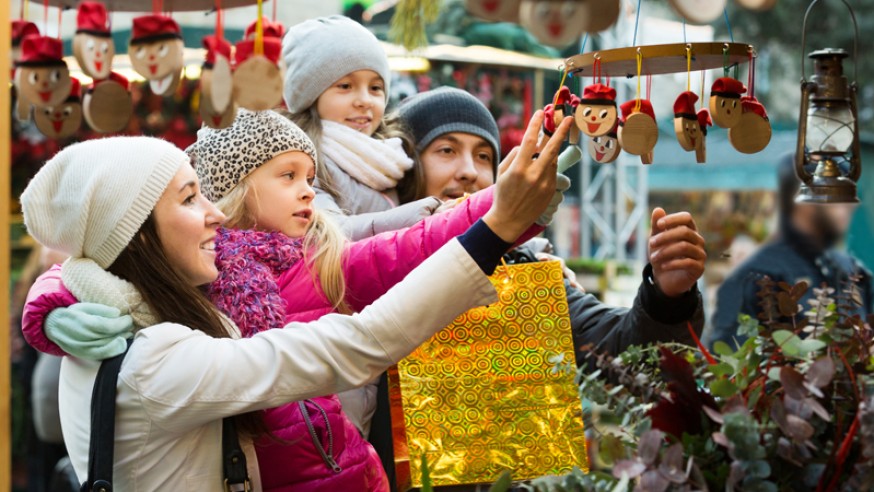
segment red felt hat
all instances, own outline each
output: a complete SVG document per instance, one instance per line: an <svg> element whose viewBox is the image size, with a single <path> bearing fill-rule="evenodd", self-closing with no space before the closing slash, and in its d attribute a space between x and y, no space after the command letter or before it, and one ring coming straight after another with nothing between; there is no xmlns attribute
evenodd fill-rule
<svg viewBox="0 0 874 492"><path fill-rule="evenodd" d="M697 119L701 130L704 135L708 134L707 133L707 127L712 125L712 121L710 113L708 109L704 108L705 109L700 109L697 113Z"/></svg>
<svg viewBox="0 0 874 492"><path fill-rule="evenodd" d="M575 94L572 94L571 97L570 103L572 107L576 108L581 102L581 98Z"/></svg>
<svg viewBox="0 0 874 492"><path fill-rule="evenodd" d="M638 100L636 99L632 99L620 105L620 109L622 114L620 121L624 123L628 116L634 113L634 108ZM654 111L651 102L646 99L640 99L640 108L638 112L646 114L655 119Z"/></svg>
<svg viewBox="0 0 874 492"><path fill-rule="evenodd" d="M556 98L555 99L555 104L567 104L571 102L571 95L570 88L566 86L562 86L559 90Z"/></svg>
<svg viewBox="0 0 874 492"><path fill-rule="evenodd" d="M280 58L282 46L280 38L270 37L265 37L263 40L264 56L273 63L278 63ZM255 39L240 40L236 45L235 54L235 65L239 65L253 55L254 49Z"/></svg>
<svg viewBox="0 0 874 492"><path fill-rule="evenodd" d="M220 39L213 35L203 36L202 42L203 46L206 50L206 56L204 65L210 67L215 63L216 54L219 54L230 60L231 56L231 43L224 38Z"/></svg>
<svg viewBox="0 0 874 492"><path fill-rule="evenodd" d="M164 39L176 38L181 39L181 31L177 22L170 17L162 15L152 14L137 17L133 19L133 26L130 44L135 44L148 43Z"/></svg>
<svg viewBox="0 0 874 492"><path fill-rule="evenodd" d="M549 136L553 135L555 131L555 127L554 116L555 112L553 104L548 104L543 111L544 115L542 125L544 133Z"/></svg>
<svg viewBox="0 0 874 492"><path fill-rule="evenodd" d="M81 96L81 82L76 77L71 77L71 90L65 102L79 101Z"/></svg>
<svg viewBox="0 0 874 492"><path fill-rule="evenodd" d="M99 2L94 2L86 1L79 4L77 12L77 33L83 33L105 37L110 37L110 29L109 18L105 6Z"/></svg>
<svg viewBox="0 0 874 492"><path fill-rule="evenodd" d="M25 36L22 42L21 58L15 62L17 66L40 66L67 65L63 60L63 45L61 40L53 37L34 35Z"/></svg>
<svg viewBox="0 0 874 492"><path fill-rule="evenodd" d="M673 108L675 117L680 117L688 119L696 119L695 110L695 104L698 100L698 95L691 91L687 91L680 94L675 101Z"/></svg>
<svg viewBox="0 0 874 492"><path fill-rule="evenodd" d="M264 37L271 37L280 38L284 35L285 29L282 23L278 22L273 22L266 17L262 16L262 28ZM248 25L245 31L244 39L249 39L255 35L257 20Z"/></svg>
<svg viewBox="0 0 874 492"><path fill-rule="evenodd" d="M753 96L746 96L741 98L742 109L744 113L751 112L755 113L765 119L768 119L767 113L765 107Z"/></svg>
<svg viewBox="0 0 874 492"><path fill-rule="evenodd" d="M614 88L599 83L589 85L584 88L582 100L590 103L598 101L602 104L608 104L611 102L615 103L616 92Z"/></svg>
<svg viewBox="0 0 874 492"><path fill-rule="evenodd" d="M741 94L746 93L747 90L743 83L731 77L723 77L715 80L711 88L711 95L730 98L739 98Z"/></svg>
<svg viewBox="0 0 874 492"><path fill-rule="evenodd" d="M110 75L106 79L94 80L88 91L90 91L100 84L107 81L112 81L118 83L123 86L125 90L129 90L129 83L128 79L121 75L116 72L110 72Z"/></svg>
<svg viewBox="0 0 874 492"><path fill-rule="evenodd" d="M25 37L31 35L39 36L39 31L36 25L32 22L20 19L12 21L11 29L12 41L12 46L16 47L20 45Z"/></svg>

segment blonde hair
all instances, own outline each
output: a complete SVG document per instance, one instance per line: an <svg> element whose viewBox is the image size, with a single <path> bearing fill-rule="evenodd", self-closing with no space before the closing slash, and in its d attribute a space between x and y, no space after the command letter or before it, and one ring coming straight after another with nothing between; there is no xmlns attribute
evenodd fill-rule
<svg viewBox="0 0 874 492"><path fill-rule="evenodd" d="M424 191L424 179L414 142L409 132L405 130L401 118L396 114L386 114L374 132L372 138L382 140L390 138L400 138L405 152L414 162L413 166L398 183L396 188L400 204L416 200ZM286 110L277 111L288 118L306 133L315 146L319 162L316 163L318 185L319 189L329 194L336 200L340 198L339 193L324 162L321 146L322 128L322 121L317 111L317 101L307 109L298 113L292 113Z"/></svg>
<svg viewBox="0 0 874 492"><path fill-rule="evenodd" d="M348 314L352 312L345 301L346 285L343 273L343 255L346 244L346 238L338 226L327 215L314 210L311 222L303 239L303 248L304 260L315 285L320 286L325 297L335 310L341 313ZM252 185L247 176L215 204L227 217L224 227L239 229L253 229L257 227L257 211L250 210L246 203L245 197L250 193L257 195L257 188Z"/></svg>

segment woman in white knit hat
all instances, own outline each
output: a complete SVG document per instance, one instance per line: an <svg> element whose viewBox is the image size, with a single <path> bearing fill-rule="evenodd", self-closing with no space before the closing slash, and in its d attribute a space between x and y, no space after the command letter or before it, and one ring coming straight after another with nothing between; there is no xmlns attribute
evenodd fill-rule
<svg viewBox="0 0 874 492"><path fill-rule="evenodd" d="M236 415L254 489L261 489L249 438L261 428L257 410L361 385L402 357L464 310L496 300L486 275L494 269L504 249L535 221L554 194L557 145L545 148L537 159L536 128L499 182L494 205L485 217L457 240L451 241L385 296L353 317L332 315L310 324L289 325L288 329L266 330L242 341L235 326L219 314L198 287L216 278L214 238L224 216L200 193L197 178L185 154L167 142L147 137L118 137L79 143L64 149L41 169L21 197L27 230L42 244L70 254L61 271L64 284L81 303L57 311L74 322L101 306L131 317L138 330L120 368L115 423L114 487L120 490L216 490L222 487L222 418ZM81 480L88 469L91 393L100 364L67 356L62 366L59 396L65 441ZM414 287L425 282L432 287L426 291Z"/></svg>

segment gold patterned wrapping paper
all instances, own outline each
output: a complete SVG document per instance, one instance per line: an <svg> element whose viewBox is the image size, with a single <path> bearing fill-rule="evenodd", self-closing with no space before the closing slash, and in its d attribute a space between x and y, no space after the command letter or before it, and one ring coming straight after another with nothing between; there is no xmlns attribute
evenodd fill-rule
<svg viewBox="0 0 874 492"><path fill-rule="evenodd" d="M560 262L531 263L499 267L491 278L501 300L490 306L473 309L465 313L403 360L389 373L398 481L402 486L421 486L421 455L425 453L434 485L491 483L506 469L511 470L513 479L520 480L566 472L575 466L588 470L581 406L573 371L554 371L556 356L574 365L574 349Z"/></svg>

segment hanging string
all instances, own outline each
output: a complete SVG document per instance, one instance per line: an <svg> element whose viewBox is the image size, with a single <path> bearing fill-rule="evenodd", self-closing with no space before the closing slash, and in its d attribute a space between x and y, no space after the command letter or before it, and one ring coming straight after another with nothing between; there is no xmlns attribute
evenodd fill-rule
<svg viewBox="0 0 874 492"><path fill-rule="evenodd" d="M686 20L684 16L683 21L682 27L683 35L683 43L685 44L687 43L686 30Z"/></svg>
<svg viewBox="0 0 874 492"><path fill-rule="evenodd" d="M595 59L593 63L593 83L600 83L602 78L601 63L600 55L597 52L595 55Z"/></svg>
<svg viewBox="0 0 874 492"><path fill-rule="evenodd" d="M636 54L637 80L637 85L636 100L634 108L632 113L639 112L641 107L641 83L642 61L642 55L641 50L638 46Z"/></svg>
<svg viewBox="0 0 874 492"><path fill-rule="evenodd" d="M727 8L724 8L724 16L729 36L730 40L732 43L734 42L732 29L727 12Z"/></svg>
<svg viewBox="0 0 874 492"><path fill-rule="evenodd" d="M651 99L652 79L652 75L648 73L647 77L646 86L646 99L649 100Z"/></svg>
<svg viewBox="0 0 874 492"><path fill-rule="evenodd" d="M560 84L557 91L556 92L553 99L553 107L556 107L561 88L564 86L568 71L565 69L562 76Z"/></svg>
<svg viewBox="0 0 874 492"><path fill-rule="evenodd" d="M254 55L263 55L263 28L262 24L263 8L263 0L257 0L257 7L256 33L254 45Z"/></svg>
<svg viewBox="0 0 874 492"><path fill-rule="evenodd" d="M749 66L748 85L749 95L754 98L755 96L755 65L756 57L754 51L750 47L749 54Z"/></svg>
<svg viewBox="0 0 874 492"><path fill-rule="evenodd" d="M277 8L278 0L273 0L272 3L272 20L275 24L277 17Z"/></svg>
<svg viewBox="0 0 874 492"><path fill-rule="evenodd" d="M27 4L28 4L27 0L21 0L20 9L20 19L25 20L27 16Z"/></svg>
<svg viewBox="0 0 874 492"><path fill-rule="evenodd" d="M703 70L701 70L700 91L700 96L699 101L702 109L706 105L704 104L705 98L705 78L706 72Z"/></svg>
<svg viewBox="0 0 874 492"><path fill-rule="evenodd" d="M48 15L49 4L48 0L44 0L44 29L46 36L48 33L49 24Z"/></svg>
<svg viewBox="0 0 874 492"><path fill-rule="evenodd" d="M587 31L584 36L583 40L581 44L580 53L581 54L585 52L585 48L588 40L589 34Z"/></svg>
<svg viewBox="0 0 874 492"><path fill-rule="evenodd" d="M687 92L691 90L691 46L687 43L685 50L686 50L687 72Z"/></svg>
<svg viewBox="0 0 874 492"><path fill-rule="evenodd" d="M62 12L63 10L60 6L58 9L58 16L57 18L58 22L58 26L57 37L60 41L61 37L61 34L62 16Z"/></svg>
<svg viewBox="0 0 874 492"><path fill-rule="evenodd" d="M638 0L636 15L634 32L633 37L633 41L632 46L636 46L636 40L638 31L639 21L641 6L641 0Z"/></svg>
<svg viewBox="0 0 874 492"><path fill-rule="evenodd" d="M215 3L216 15L216 19L215 34L218 41L221 41L223 38L223 13L221 7L221 0L216 0Z"/></svg>
<svg viewBox="0 0 874 492"><path fill-rule="evenodd" d="M724 44L722 52L723 52L723 76L727 78L730 70L730 60L728 51L729 51L728 45Z"/></svg>

